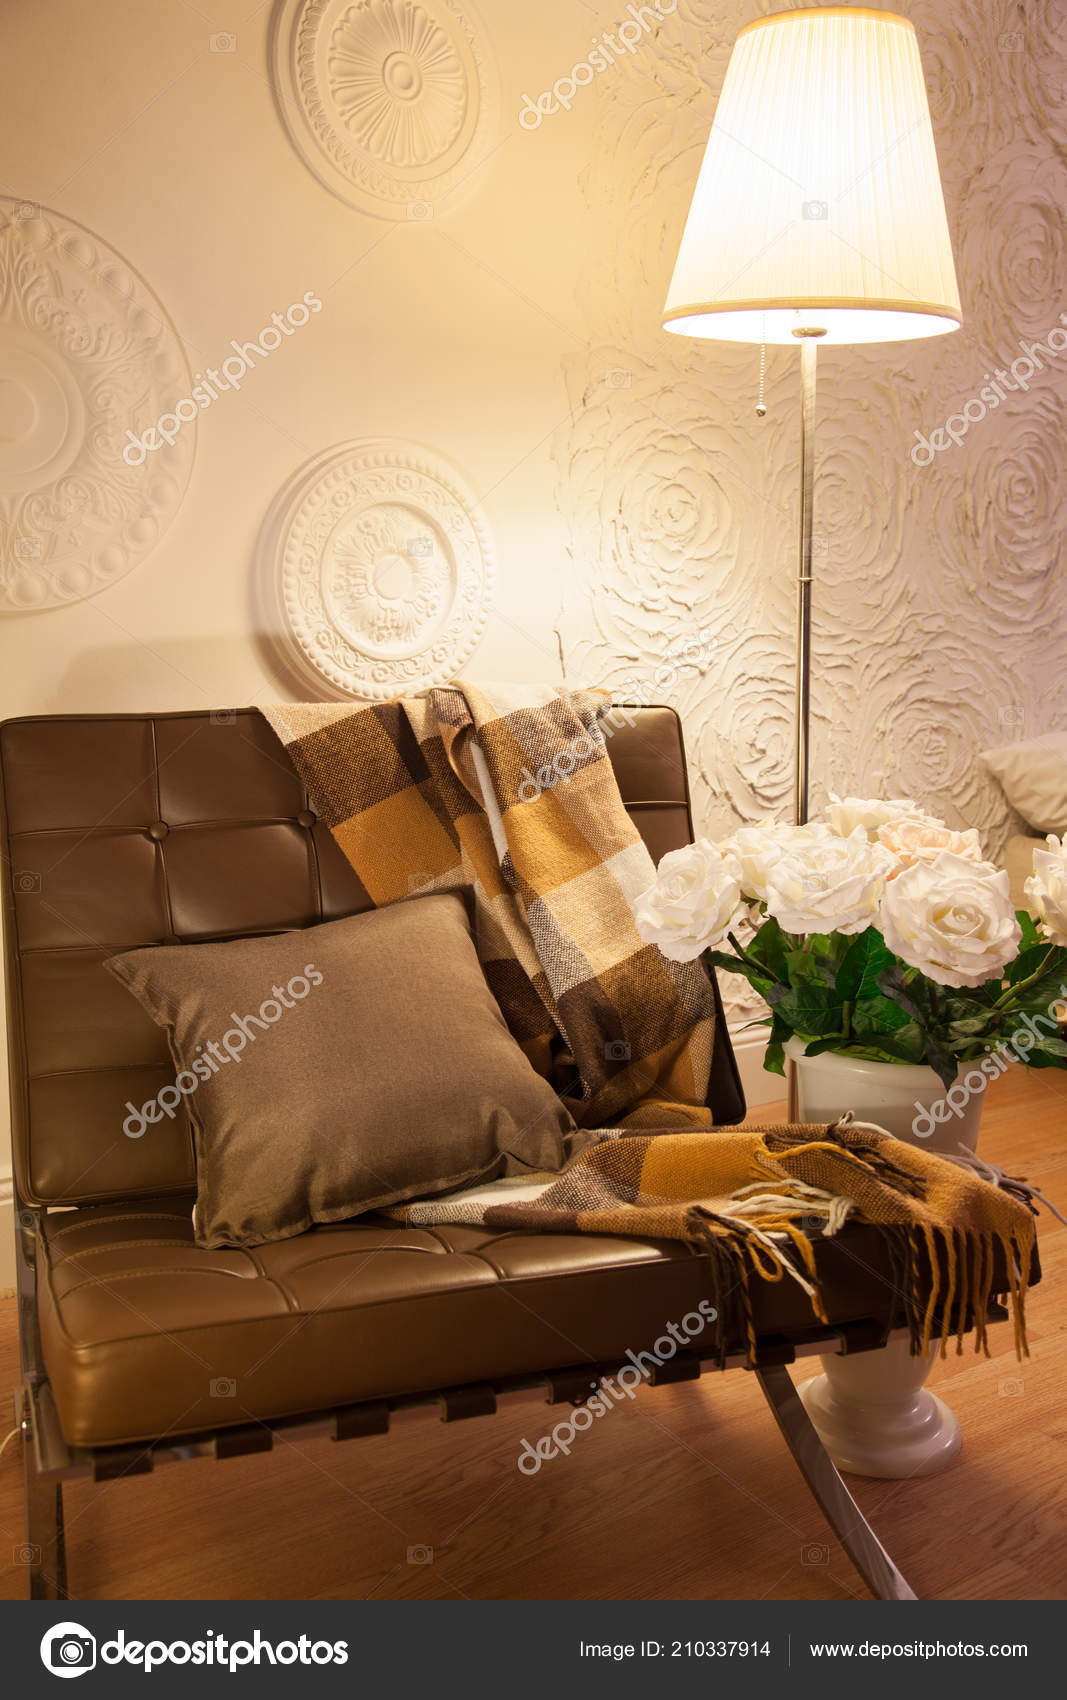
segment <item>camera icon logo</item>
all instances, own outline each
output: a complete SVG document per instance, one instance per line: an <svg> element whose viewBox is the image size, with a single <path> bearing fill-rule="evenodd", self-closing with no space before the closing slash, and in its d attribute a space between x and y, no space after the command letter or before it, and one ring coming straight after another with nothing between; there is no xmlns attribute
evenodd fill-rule
<svg viewBox="0 0 1067 1700"><path fill-rule="evenodd" d="M66 1679L80 1676L96 1666L96 1641L92 1634L81 1625L73 1622L62 1622L51 1627L42 1638L40 1648L42 1663L55 1676Z"/></svg>
<svg viewBox="0 0 1067 1700"><path fill-rule="evenodd" d="M14 891L20 895L26 895L40 893L42 885L40 873L29 871L19 871L14 876Z"/></svg>
<svg viewBox="0 0 1067 1700"><path fill-rule="evenodd" d="M40 538L35 537L21 537L16 540L14 553L17 559L40 559L42 551Z"/></svg>
<svg viewBox="0 0 1067 1700"><path fill-rule="evenodd" d="M433 204L420 200L416 200L409 203L407 210L407 216L410 221L425 221L433 218L434 214Z"/></svg>
<svg viewBox="0 0 1067 1700"><path fill-rule="evenodd" d="M623 1041L610 1041L605 1044L604 1050L605 1060L615 1062L625 1062L630 1060L631 1053L629 1044Z"/></svg>
<svg viewBox="0 0 1067 1700"><path fill-rule="evenodd" d="M807 1566L822 1565L828 1565L831 1557L830 1548L824 1544L810 1543L802 1548L801 1559L802 1564Z"/></svg>
<svg viewBox="0 0 1067 1700"><path fill-rule="evenodd" d="M407 1561L409 1565L427 1565L433 1563L434 1551L432 1547L422 1544L417 1544L407 1547Z"/></svg>
<svg viewBox="0 0 1067 1700"><path fill-rule="evenodd" d="M406 551L409 557L414 559L431 557L433 553L433 538L428 536L416 536L408 540Z"/></svg>
<svg viewBox="0 0 1067 1700"><path fill-rule="evenodd" d="M802 214L805 220L825 221L828 216L828 204L822 200L813 199L803 202Z"/></svg>
<svg viewBox="0 0 1067 1700"><path fill-rule="evenodd" d="M236 718L236 711L231 708L211 710L209 718L212 725L219 726L231 726L235 724Z"/></svg>
<svg viewBox="0 0 1067 1700"><path fill-rule="evenodd" d="M218 1377L211 1380L209 1384L209 1393L212 1398L231 1398L236 1396L236 1380L231 1377Z"/></svg>
<svg viewBox="0 0 1067 1700"><path fill-rule="evenodd" d="M609 388L619 390L632 388L633 374L631 369L615 368L608 371L606 375L606 383Z"/></svg>
<svg viewBox="0 0 1067 1700"><path fill-rule="evenodd" d="M209 39L210 52L219 53L232 53L236 51L237 39L235 34L228 32L221 32L212 35Z"/></svg>
<svg viewBox="0 0 1067 1700"><path fill-rule="evenodd" d="M1002 704L998 710L998 719L1004 726L1022 726L1025 721L1025 711L1022 704Z"/></svg>
<svg viewBox="0 0 1067 1700"><path fill-rule="evenodd" d="M33 220L40 217L40 204L30 201L21 201L16 208L16 217L22 220Z"/></svg>

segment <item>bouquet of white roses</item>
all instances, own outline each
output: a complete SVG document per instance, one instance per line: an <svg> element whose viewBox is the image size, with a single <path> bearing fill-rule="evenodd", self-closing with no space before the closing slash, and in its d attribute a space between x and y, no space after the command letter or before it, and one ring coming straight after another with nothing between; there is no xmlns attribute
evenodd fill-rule
<svg viewBox="0 0 1067 1700"><path fill-rule="evenodd" d="M807 1055L828 1050L889 1062L928 1063L950 1087L962 1064L987 1052L1027 1017L1044 1016L1028 1049L1030 1066L1067 1067L1067 1045L1049 1014L1067 995L1067 852L1055 837L1039 852L1026 890L1038 919L1013 907L1007 873L984 859L976 830L956 831L907 800L833 799L821 819L803 828L765 823L741 828L717 845L704 840L662 858L654 885L636 901L639 935L675 961L705 957L709 967L743 975L770 1005L767 1068L784 1072L784 1042L793 1034L805 1042Z"/></svg>

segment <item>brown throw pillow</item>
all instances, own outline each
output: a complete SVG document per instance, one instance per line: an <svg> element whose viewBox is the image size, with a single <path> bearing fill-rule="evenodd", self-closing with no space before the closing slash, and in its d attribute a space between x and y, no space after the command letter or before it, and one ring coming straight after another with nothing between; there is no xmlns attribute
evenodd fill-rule
<svg viewBox="0 0 1067 1700"><path fill-rule="evenodd" d="M430 1195L508 1174L562 1167L565 1136L575 1125L551 1086L535 1072L509 1031L481 970L461 895L443 892L292 933L209 944L149 947L111 958L106 964L166 1031L178 1078L146 1106L129 1105L125 1132L139 1138L185 1103L193 1125L197 1165L196 1238L203 1246L253 1246L415 1196Z"/></svg>

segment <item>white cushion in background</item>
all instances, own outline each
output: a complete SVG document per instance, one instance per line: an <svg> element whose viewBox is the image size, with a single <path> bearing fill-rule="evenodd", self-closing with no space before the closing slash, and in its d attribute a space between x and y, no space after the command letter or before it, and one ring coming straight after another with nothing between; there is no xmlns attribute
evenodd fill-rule
<svg viewBox="0 0 1067 1700"><path fill-rule="evenodd" d="M1063 835L1067 829L1067 732L1052 732L1026 741L982 752L979 757L1000 783L1011 806L1040 832Z"/></svg>

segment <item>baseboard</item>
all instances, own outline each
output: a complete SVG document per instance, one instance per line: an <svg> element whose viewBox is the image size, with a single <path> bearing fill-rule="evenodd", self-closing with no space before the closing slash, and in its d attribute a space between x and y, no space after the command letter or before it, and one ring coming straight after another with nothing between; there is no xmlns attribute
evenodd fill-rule
<svg viewBox="0 0 1067 1700"><path fill-rule="evenodd" d="M747 1105L750 1110L763 1104L784 1098L786 1089L783 1077L767 1072L763 1065L767 1042L766 1030L761 1027L747 1028L742 1024L735 1028L730 1026L730 1036L742 1083Z"/></svg>
<svg viewBox="0 0 1067 1700"><path fill-rule="evenodd" d="M13 1178L10 1169L0 1170L0 1294L15 1287L16 1280L14 1225Z"/></svg>

